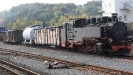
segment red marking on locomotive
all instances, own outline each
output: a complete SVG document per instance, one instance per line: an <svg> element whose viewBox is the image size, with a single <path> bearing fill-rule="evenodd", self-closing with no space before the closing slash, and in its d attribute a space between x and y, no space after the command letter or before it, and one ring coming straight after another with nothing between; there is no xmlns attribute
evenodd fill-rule
<svg viewBox="0 0 133 75"><path fill-rule="evenodd" d="M124 49L131 50L132 49L131 45L122 45L118 46L112 46L112 50L114 51L118 51L120 49Z"/></svg>

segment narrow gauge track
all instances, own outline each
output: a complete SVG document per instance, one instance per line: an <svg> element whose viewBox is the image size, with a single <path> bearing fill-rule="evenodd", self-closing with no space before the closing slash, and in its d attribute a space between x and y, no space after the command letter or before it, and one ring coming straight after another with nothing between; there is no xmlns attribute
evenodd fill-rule
<svg viewBox="0 0 133 75"><path fill-rule="evenodd" d="M0 60L0 64L1 62L0 68L8 72L12 75L21 75L19 74L24 75L40 75L36 73L24 68L13 64L8 62L1 59Z"/></svg>
<svg viewBox="0 0 133 75"><path fill-rule="evenodd" d="M81 52L73 50L64 49L64 51L76 53L80 53L86 55L91 55L95 57L104 57L108 58L115 59L122 61L133 62L133 55L127 56L116 56L103 54L98 53L94 52L88 53L90 52ZM58 49L50 47L45 47L46 49L50 49L59 51L63 51L63 49ZM42 49L44 47L40 48L42 47L38 47L38 48ZM28 46L31 47L33 46ZM36 47L32 47L35 48L36 48Z"/></svg>
<svg viewBox="0 0 133 75"><path fill-rule="evenodd" d="M115 56L109 55L101 54L94 52L91 53L87 52L89 53L85 52L81 52L73 50L63 49L59 49L52 47L48 47L36 46L26 45L27 48L28 47L36 48L45 49L50 49L60 51L64 51L62 50L69 52L77 53L81 53L87 55L89 54L90 55L101 57L107 57L112 59L113 58L119 60L129 61L133 62L133 56L132 55L130 56ZM12 44L8 43L7 45L21 46L25 46L24 44Z"/></svg>
<svg viewBox="0 0 133 75"><path fill-rule="evenodd" d="M133 75L133 73L127 72L122 71L108 68L98 66L90 65L82 63L77 62L73 62L65 60L61 60L59 59L53 58L46 56L35 54L28 53L24 52L11 50L7 49L0 48L0 54L1 54L5 55L3 54L8 55L21 56L35 59L39 59L46 60L50 62L54 62L55 60L59 62L61 64L66 65L70 65L70 69L74 69L88 71L92 71L101 73L105 74L116 75Z"/></svg>
<svg viewBox="0 0 133 75"><path fill-rule="evenodd" d="M44 46L46 47L40 46L34 46L30 45L18 44L12 44L8 43L7 45L20 46L30 47L34 48L45 49L50 49L60 51L64 51L62 50L69 52L77 53L81 53L87 55L89 55L87 54L96 56L105 57L114 58L123 59L127 59L133 61L133 55L127 56L115 56L102 54L94 52L88 53L90 52L79 51L81 52L78 51L66 49L63 49L59 48L59 49L52 47L48 47ZM2 42L1 41L1 43L2 43Z"/></svg>

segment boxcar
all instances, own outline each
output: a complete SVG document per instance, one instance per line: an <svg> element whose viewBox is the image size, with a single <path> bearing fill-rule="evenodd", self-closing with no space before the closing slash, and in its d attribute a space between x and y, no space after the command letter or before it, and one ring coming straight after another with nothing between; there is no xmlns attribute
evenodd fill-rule
<svg viewBox="0 0 133 75"><path fill-rule="evenodd" d="M6 43L22 43L23 41L23 39L22 34L23 30L10 30L6 32L1 33L3 34L3 42Z"/></svg>
<svg viewBox="0 0 133 75"><path fill-rule="evenodd" d="M4 40L2 39L3 35L2 33L7 31L7 28L5 27L0 27L0 41Z"/></svg>
<svg viewBox="0 0 133 75"><path fill-rule="evenodd" d="M56 46L60 46L61 42L61 35L60 37L61 33L61 30L62 26L57 26L53 27L48 27L37 29L34 30L34 35L35 39L33 40L35 40L35 44L48 45Z"/></svg>

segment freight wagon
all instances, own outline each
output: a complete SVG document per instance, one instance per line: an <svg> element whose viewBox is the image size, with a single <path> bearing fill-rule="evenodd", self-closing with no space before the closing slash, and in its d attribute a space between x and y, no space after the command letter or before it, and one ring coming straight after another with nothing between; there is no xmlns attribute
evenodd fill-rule
<svg viewBox="0 0 133 75"><path fill-rule="evenodd" d="M57 47L61 45L61 30L62 26L56 26L52 27L48 27L36 29L34 31L34 36L35 40L34 38L35 44L42 45L46 45L44 46L48 45L55 46Z"/></svg>
<svg viewBox="0 0 133 75"><path fill-rule="evenodd" d="M7 31L6 27L0 27L0 41L2 41L3 34L2 33Z"/></svg>
<svg viewBox="0 0 133 75"><path fill-rule="evenodd" d="M23 30L10 30L6 32L1 33L3 34L3 42L6 43L22 43L23 39L22 32L23 34Z"/></svg>

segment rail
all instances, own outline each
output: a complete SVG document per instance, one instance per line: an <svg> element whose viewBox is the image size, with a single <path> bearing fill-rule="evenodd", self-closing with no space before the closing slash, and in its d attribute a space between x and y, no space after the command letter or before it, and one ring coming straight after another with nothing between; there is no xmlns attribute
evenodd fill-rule
<svg viewBox="0 0 133 75"><path fill-rule="evenodd" d="M0 65L0 69L1 68L9 72L13 75L27 74L32 75L40 75L34 72L19 66L13 64L3 60L0 60L0 63L3 65ZM23 72L23 73L22 74L22 72Z"/></svg>
<svg viewBox="0 0 133 75"><path fill-rule="evenodd" d="M0 68L6 71L7 72L8 72L13 75L19 75L19 73L16 73L16 72L5 67L1 65L0 64Z"/></svg>
<svg viewBox="0 0 133 75"><path fill-rule="evenodd" d="M107 68L99 66L91 65L78 62L74 62L65 60L57 59L58 58L53 58L46 56L35 54L28 53L24 52L11 50L7 49L0 48L0 54L9 54L17 56L21 56L30 58L39 59L46 60L50 62L54 62L55 60L59 62L58 63L65 65L70 65L70 69L77 69L78 70L91 71L89 70L94 71L107 74L116 75L133 75L133 73L123 71L119 70L111 69L112 68ZM57 68L59 67L54 67Z"/></svg>

